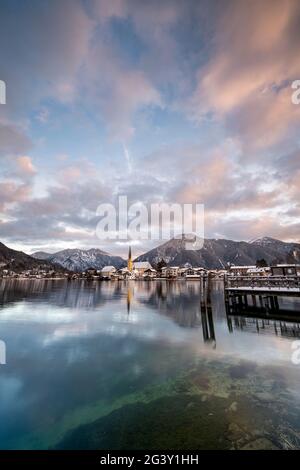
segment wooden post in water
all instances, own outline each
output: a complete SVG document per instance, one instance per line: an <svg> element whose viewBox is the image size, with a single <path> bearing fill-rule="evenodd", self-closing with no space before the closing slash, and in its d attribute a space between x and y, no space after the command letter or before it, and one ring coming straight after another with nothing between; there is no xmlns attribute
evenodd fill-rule
<svg viewBox="0 0 300 470"><path fill-rule="evenodd" d="M268 313L269 309L270 311L269 300L269 296L265 296L263 297L264 303L264 307Z"/></svg>
<svg viewBox="0 0 300 470"><path fill-rule="evenodd" d="M214 342L215 347L215 334L211 302L211 281L209 273L205 280L204 294L200 301L201 311L201 316L203 333L203 337L205 342L209 341Z"/></svg>

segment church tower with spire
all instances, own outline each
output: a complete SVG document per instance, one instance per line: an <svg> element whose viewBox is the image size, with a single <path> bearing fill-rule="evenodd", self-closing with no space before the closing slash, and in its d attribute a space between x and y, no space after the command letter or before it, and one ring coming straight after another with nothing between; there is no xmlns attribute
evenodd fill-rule
<svg viewBox="0 0 300 470"><path fill-rule="evenodd" d="M133 268L132 255L131 250L131 246L129 246L128 258L127 267L130 272L132 272Z"/></svg>

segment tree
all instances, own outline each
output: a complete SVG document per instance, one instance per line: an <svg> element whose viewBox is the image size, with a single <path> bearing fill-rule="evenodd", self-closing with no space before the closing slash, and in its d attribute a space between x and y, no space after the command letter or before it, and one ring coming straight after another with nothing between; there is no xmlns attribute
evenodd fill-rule
<svg viewBox="0 0 300 470"><path fill-rule="evenodd" d="M156 268L157 272L161 273L162 272L162 268L166 267L167 265L167 263L163 260L165 259L162 259L157 263Z"/></svg>
<svg viewBox="0 0 300 470"><path fill-rule="evenodd" d="M257 268L268 267L268 265L265 259L258 259L256 262L256 266Z"/></svg>

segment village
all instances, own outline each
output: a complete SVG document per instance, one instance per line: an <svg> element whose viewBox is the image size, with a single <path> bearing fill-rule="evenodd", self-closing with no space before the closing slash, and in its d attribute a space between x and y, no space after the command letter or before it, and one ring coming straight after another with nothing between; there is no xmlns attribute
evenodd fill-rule
<svg viewBox="0 0 300 470"><path fill-rule="evenodd" d="M258 266L254 265L242 266L228 265L228 269L207 269L203 267L194 267L190 264L186 263L182 266L167 266L164 261L160 261L155 267L151 265L149 261L133 262L130 251L126 267L118 268L112 265L107 265L100 269L90 268L82 272L71 272L71 271L46 267L22 270L18 272L8 269L3 266L0 272L0 279L12 278L15 279L61 279L74 280L79 279L109 281L136 280L145 280L149 281L162 279L171 280L197 280L208 276L212 279L245 279L254 280L260 278L271 278L283 279L289 277L300 277L300 264L277 264L273 266Z"/></svg>
<svg viewBox="0 0 300 470"><path fill-rule="evenodd" d="M227 277L252 277L250 278L273 276L279 277L284 276L300 276L300 265L286 264L282 264L269 267L243 266L229 266L228 269L206 269L202 267L192 267L188 262L183 266L156 266L156 269L147 261L143 262L133 262L132 267L129 261L128 266L124 268L118 269L113 266L105 266L100 270L90 269L82 273L76 273L71 275L72 279L81 278L108 280L156 280L160 279L177 280L198 280L209 275L211 278L220 279Z"/></svg>

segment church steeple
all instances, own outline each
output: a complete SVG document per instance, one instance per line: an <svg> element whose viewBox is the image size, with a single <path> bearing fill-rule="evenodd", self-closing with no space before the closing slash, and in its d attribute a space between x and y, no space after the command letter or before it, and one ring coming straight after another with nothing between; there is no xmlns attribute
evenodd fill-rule
<svg viewBox="0 0 300 470"><path fill-rule="evenodd" d="M129 246L128 258L127 267L130 272L132 272L133 267L132 256L131 250L131 246Z"/></svg>

